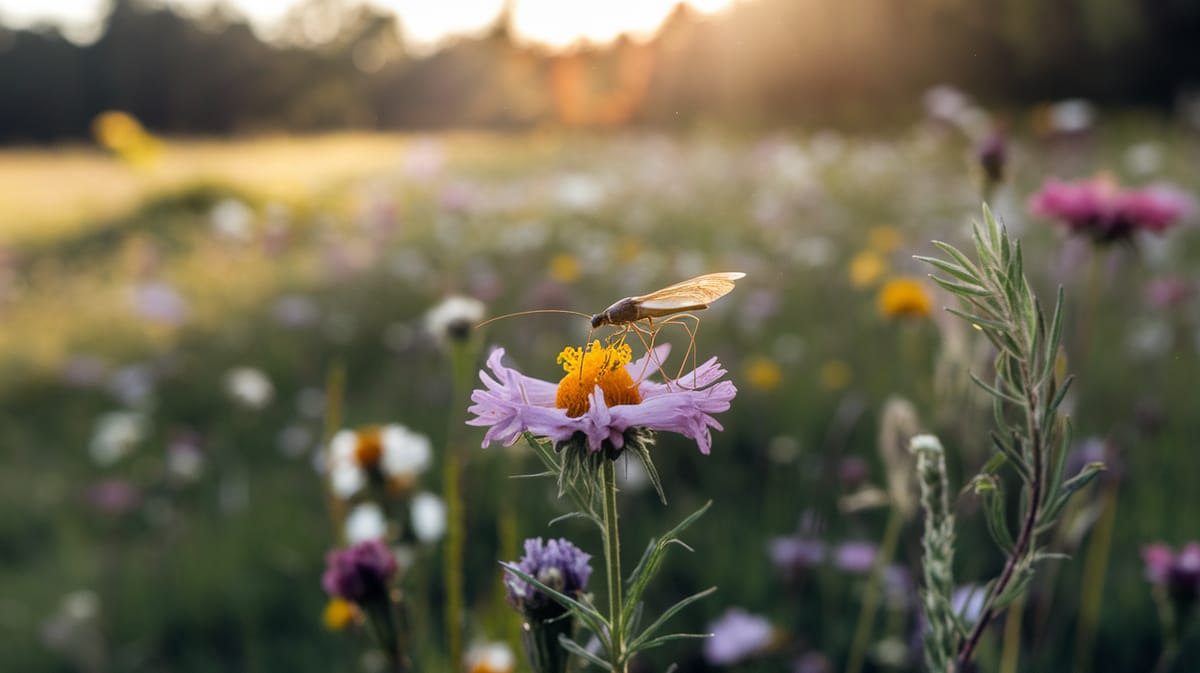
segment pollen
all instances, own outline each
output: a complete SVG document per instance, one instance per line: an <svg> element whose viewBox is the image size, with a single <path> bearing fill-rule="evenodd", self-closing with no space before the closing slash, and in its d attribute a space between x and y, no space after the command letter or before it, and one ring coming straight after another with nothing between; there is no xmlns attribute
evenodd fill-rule
<svg viewBox="0 0 1200 673"><path fill-rule="evenodd" d="M585 355L582 348L567 347L558 355L557 362L562 365L566 373L557 387L556 407L566 409L569 417L580 417L590 409L590 403L588 397L598 385L603 392L605 403L609 406L641 403L641 397L637 386L625 367L632 359L631 349L628 344L622 343L615 345L601 346L600 341L592 341Z"/></svg>

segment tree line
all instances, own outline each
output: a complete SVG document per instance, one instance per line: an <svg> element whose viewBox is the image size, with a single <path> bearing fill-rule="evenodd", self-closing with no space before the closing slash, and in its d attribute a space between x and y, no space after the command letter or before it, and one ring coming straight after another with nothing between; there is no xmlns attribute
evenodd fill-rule
<svg viewBox="0 0 1200 673"><path fill-rule="evenodd" d="M526 128L543 125L614 126L629 124L671 125L713 119L748 125L814 121L837 124L894 120L930 84L952 83L989 102L1010 106L1078 95L1104 103L1166 108L1200 82L1200 3L1189 0L745 0L715 17L700 16L681 4L650 42L623 40L556 53L514 40L505 14L486 33L456 41L431 54L415 57L403 43L395 15L329 0L309 0L292 12L282 39L265 42L241 18L219 8L199 17L140 0L114 0L96 41L77 45L52 29L0 31L0 142L39 142L87 136L92 119L105 110L128 111L155 133L215 134L342 129ZM309 35L314 24L328 29L318 40Z"/></svg>

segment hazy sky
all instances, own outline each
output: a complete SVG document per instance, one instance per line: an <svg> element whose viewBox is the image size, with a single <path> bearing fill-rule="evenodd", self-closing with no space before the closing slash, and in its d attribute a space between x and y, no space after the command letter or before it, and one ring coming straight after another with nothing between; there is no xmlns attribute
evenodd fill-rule
<svg viewBox="0 0 1200 673"><path fill-rule="evenodd" d="M517 33L524 38L559 46L569 44L581 38L606 42L623 32L647 33L654 31L679 0L514 0L514 22ZM477 30L490 24L502 8L505 0L369 0L369 4L392 10L400 16L406 39L415 44L428 46L449 35ZM11 26L23 27L43 20L63 25L71 37L79 39L94 33L109 0L0 0L0 20ZM225 4L246 15L264 35L299 0L223 0ZM735 0L686 0L688 4L702 11L716 11ZM202 9L215 4L215 0L158 0L165 3L192 9Z"/></svg>

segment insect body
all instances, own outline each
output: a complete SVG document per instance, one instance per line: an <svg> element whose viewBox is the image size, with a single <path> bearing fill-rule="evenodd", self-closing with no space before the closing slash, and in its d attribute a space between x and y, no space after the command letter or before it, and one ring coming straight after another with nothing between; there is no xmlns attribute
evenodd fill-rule
<svg viewBox="0 0 1200 673"><path fill-rule="evenodd" d="M642 320L648 320L707 308L709 303L729 293L734 287L734 281L745 276L743 272L725 272L704 275L678 283L645 295L623 298L601 312L591 316L591 324L593 329L608 325L627 325Z"/></svg>

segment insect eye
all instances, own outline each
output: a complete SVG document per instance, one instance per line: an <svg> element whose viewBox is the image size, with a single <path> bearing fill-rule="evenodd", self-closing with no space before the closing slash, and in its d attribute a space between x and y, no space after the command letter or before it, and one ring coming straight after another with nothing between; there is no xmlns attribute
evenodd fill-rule
<svg viewBox="0 0 1200 673"><path fill-rule="evenodd" d="M602 325L603 319L603 314L594 314L591 318L591 325L593 329L598 328Z"/></svg>

